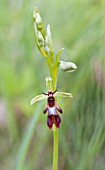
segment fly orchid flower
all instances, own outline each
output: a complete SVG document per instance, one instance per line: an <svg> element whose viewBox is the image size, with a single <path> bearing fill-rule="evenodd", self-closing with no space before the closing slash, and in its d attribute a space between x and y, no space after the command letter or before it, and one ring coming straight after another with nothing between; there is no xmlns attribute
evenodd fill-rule
<svg viewBox="0 0 105 170"><path fill-rule="evenodd" d="M62 109L58 106L56 101L54 97L73 97L71 93L59 92L57 92L57 90L53 92L52 90L48 90L48 93L44 93L40 95L39 95L32 99L30 105L31 103L31 105L37 101L45 99L47 99L47 103L43 111L44 115L48 110L47 122L47 126L51 129L53 125L54 123L57 128L59 128L60 127L61 119L58 113L59 111L62 115L63 112Z"/></svg>

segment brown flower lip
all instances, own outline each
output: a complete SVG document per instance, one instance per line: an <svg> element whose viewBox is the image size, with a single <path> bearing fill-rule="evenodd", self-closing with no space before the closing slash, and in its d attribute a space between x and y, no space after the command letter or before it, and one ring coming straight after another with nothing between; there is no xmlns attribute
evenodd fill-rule
<svg viewBox="0 0 105 170"><path fill-rule="evenodd" d="M56 115L48 115L47 118L47 126L51 129L53 125L54 123L57 128L60 128L61 119L59 115L58 114Z"/></svg>
<svg viewBox="0 0 105 170"><path fill-rule="evenodd" d="M55 95L53 94L57 92L56 91L52 92L53 91L49 90L48 93L49 94L43 93L44 95L48 95L47 104L44 109L43 111L44 115L48 110L47 122L47 126L51 129L54 123L56 127L59 128L60 127L61 119L58 113L57 114L57 110L62 114L63 113L62 110L57 104L53 95Z"/></svg>

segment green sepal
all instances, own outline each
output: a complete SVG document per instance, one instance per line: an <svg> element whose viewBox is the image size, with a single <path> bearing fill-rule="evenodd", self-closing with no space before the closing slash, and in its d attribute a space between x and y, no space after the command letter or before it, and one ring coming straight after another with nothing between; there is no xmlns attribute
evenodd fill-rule
<svg viewBox="0 0 105 170"><path fill-rule="evenodd" d="M31 105L38 101L46 99L48 96L45 96L44 94L40 94L42 95L39 95L33 98L30 103Z"/></svg>
<svg viewBox="0 0 105 170"><path fill-rule="evenodd" d="M72 97L74 96L70 93L62 92L57 92L53 95L56 97Z"/></svg>

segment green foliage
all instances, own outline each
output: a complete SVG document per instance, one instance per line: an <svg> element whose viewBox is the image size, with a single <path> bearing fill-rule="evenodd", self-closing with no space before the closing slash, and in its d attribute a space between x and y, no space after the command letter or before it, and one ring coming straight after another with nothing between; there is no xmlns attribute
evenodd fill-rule
<svg viewBox="0 0 105 170"><path fill-rule="evenodd" d="M32 139L36 125L39 117L40 112L41 114L42 105L40 105L42 104L38 105L36 110L35 111L34 115L29 123L28 127L27 128L25 133L24 134L22 143L18 153L17 162L14 169L19 170L24 168L24 164L27 153L31 139Z"/></svg>
<svg viewBox="0 0 105 170"><path fill-rule="evenodd" d="M105 139L105 82L104 74L105 68L105 46L104 48L105 40L105 22L104 18L105 4L103 0L98 1L92 0L81 1L81 0L68 1L68 0L63 1L57 0L50 1L46 0L43 2L39 0L34 2L30 1L11 1L1 0L0 11L0 51L1 55L0 60L0 93L1 97L0 104L0 114L5 115L6 124L1 121L0 124L0 136L1 134L0 143L1 147L0 152L0 159L1 157L0 168L3 170L10 170L15 166L18 151L22 146L21 141L26 139L27 144L29 142L29 147L25 153L25 162L23 170L46 169L44 168L51 169L51 144L51 137L45 124L46 118L40 115L37 121L37 128L33 129L31 138L25 138L23 135L29 120L37 106L30 106L30 99L37 94L39 94L43 91L45 91L45 84L42 82L49 73L47 65L44 57L42 58L35 45L34 36L32 15L34 5L39 7L45 23L47 22L51 25L54 49L66 48L63 52L62 60L75 62L78 67L78 71L71 74L64 74L63 72L59 72L59 80L56 88L60 91L70 91L73 95L73 100L59 100L59 105L62 105L64 112L62 116L62 124L58 134L60 134L59 141L59 169L62 170L104 170L105 164L104 157L105 151L104 147ZM4 107L4 111L1 111L1 103ZM43 70L43 72L39 71L39 68ZM35 132L33 136L33 131Z"/></svg>

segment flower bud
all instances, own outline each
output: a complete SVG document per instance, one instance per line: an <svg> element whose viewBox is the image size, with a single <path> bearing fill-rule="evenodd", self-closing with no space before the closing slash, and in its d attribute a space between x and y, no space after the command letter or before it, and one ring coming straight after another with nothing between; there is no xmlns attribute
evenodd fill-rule
<svg viewBox="0 0 105 170"><path fill-rule="evenodd" d="M38 24L42 23L42 21L41 17L37 8L35 6L33 14L33 18L37 25Z"/></svg>
<svg viewBox="0 0 105 170"><path fill-rule="evenodd" d="M37 31L37 35L39 40L44 41L44 39L40 31Z"/></svg>
<svg viewBox="0 0 105 170"><path fill-rule="evenodd" d="M47 28L47 35L50 40L51 36L50 25L48 23Z"/></svg>
<svg viewBox="0 0 105 170"><path fill-rule="evenodd" d="M48 45L45 46L45 51L49 53L50 51L50 47L49 49Z"/></svg>
<svg viewBox="0 0 105 170"><path fill-rule="evenodd" d="M77 67L74 63L70 62L68 62L60 61L60 69L66 72L72 72L76 70L77 68Z"/></svg>
<svg viewBox="0 0 105 170"><path fill-rule="evenodd" d="M35 6L34 8L33 14L33 18L36 22L37 13L38 15L39 11Z"/></svg>
<svg viewBox="0 0 105 170"><path fill-rule="evenodd" d="M50 25L48 23L47 28L47 34L45 42L45 48L46 52L48 52L49 54L49 52L53 53L53 49L51 36Z"/></svg>
<svg viewBox="0 0 105 170"><path fill-rule="evenodd" d="M34 22L36 25L37 30L41 32L45 40L45 30L43 22L38 9L35 7L33 13L33 18Z"/></svg>
<svg viewBox="0 0 105 170"><path fill-rule="evenodd" d="M50 51L48 40L48 37L46 37L45 42L45 51L49 53Z"/></svg>
<svg viewBox="0 0 105 170"><path fill-rule="evenodd" d="M44 46L44 39L40 31L37 31L37 36L40 46Z"/></svg>
<svg viewBox="0 0 105 170"><path fill-rule="evenodd" d="M38 24L42 22L42 20L39 14L40 13L36 13L36 24Z"/></svg>

